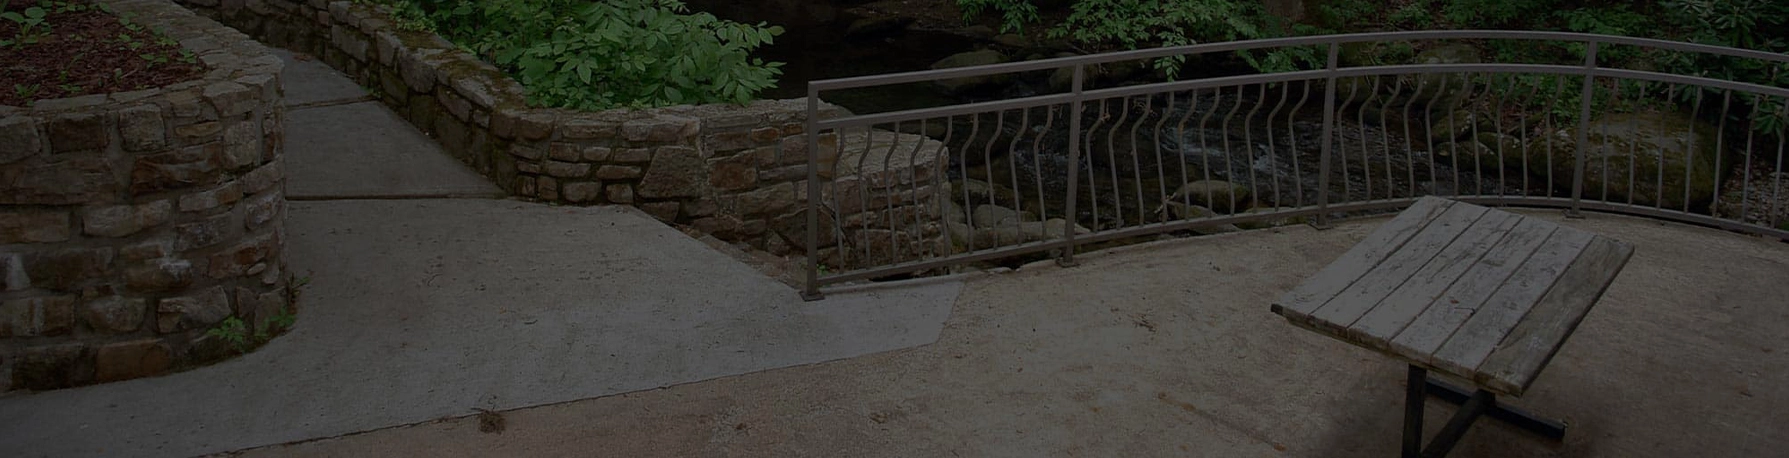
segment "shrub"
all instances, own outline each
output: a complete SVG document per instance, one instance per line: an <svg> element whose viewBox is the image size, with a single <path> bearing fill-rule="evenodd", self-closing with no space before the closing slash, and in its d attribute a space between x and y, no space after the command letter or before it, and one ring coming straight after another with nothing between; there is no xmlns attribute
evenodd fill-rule
<svg viewBox="0 0 1789 458"><path fill-rule="evenodd" d="M693 103L747 103L760 91L775 84L781 65L750 57L750 51L770 43L783 29L765 24L749 25L718 19L707 13L688 14L685 6L678 0L608 0L595 2L573 0L391 0L400 25L433 30L517 78L525 88L531 105L596 110L625 106L638 108Z"/></svg>

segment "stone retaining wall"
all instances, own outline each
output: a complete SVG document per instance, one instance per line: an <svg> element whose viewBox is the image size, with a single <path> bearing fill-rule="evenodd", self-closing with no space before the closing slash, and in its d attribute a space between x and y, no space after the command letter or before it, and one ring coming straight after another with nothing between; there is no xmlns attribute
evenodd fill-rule
<svg viewBox="0 0 1789 458"><path fill-rule="evenodd" d="M635 206L665 222L690 226L728 242L743 243L780 255L805 252L805 99L755 102L747 106L713 105L591 112L526 107L520 83L433 33L402 30L392 24L382 8L348 1L302 0L178 0L184 4L275 45L313 55L371 89L380 100L436 139L447 151L515 196L576 205L619 204ZM936 214L915 208L919 199L879 199L878 208L858 208L826 215L837 224L820 238L829 247L838 235L854 241L863 221L885 219L857 212ZM893 175L930 179L935 162L925 160ZM934 235L903 238L904 250L930 250ZM827 158L837 157L837 138L821 135L821 154ZM823 103L823 117L839 116L844 110ZM834 251L827 252L834 266L843 265ZM863 240L883 240L879 232Z"/></svg>
<svg viewBox="0 0 1789 458"><path fill-rule="evenodd" d="M282 253L284 215L280 60L246 35L162 0L103 0L117 11L178 40L211 70L201 79L151 90L36 101L30 108L0 106L0 390L55 388L147 376L231 355L231 347L205 331L234 316L254 326L288 306L287 279Z"/></svg>

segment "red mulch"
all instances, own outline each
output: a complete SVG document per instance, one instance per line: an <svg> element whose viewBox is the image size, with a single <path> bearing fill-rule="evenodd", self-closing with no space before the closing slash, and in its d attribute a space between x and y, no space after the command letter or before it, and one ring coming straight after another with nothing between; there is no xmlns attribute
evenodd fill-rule
<svg viewBox="0 0 1789 458"><path fill-rule="evenodd" d="M34 43L0 46L0 105L22 106L35 99L49 99L154 88L199 78L207 69L200 63L184 61L182 49L177 43L158 41L159 37L148 27L139 24L138 30L131 31L114 15L90 7L85 11L57 12L58 6L46 7L45 23L50 29ZM28 7L42 7L38 0L0 0L5 3L4 10L23 14ZM19 37L20 24L0 18L0 39L9 40ZM139 46L134 50L120 35L127 35ZM155 62L143 56L155 57Z"/></svg>

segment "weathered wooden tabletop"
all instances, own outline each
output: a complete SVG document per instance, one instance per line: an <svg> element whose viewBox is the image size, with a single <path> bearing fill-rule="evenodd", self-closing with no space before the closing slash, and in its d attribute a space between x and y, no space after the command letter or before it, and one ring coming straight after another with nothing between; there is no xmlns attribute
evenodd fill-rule
<svg viewBox="0 0 1789 458"><path fill-rule="evenodd" d="M1496 393L1520 397L1613 280L1633 253L1629 244L1543 220L1429 196L1420 200L1273 305L1272 310L1298 325L1407 360L1413 364L1471 381Z"/></svg>

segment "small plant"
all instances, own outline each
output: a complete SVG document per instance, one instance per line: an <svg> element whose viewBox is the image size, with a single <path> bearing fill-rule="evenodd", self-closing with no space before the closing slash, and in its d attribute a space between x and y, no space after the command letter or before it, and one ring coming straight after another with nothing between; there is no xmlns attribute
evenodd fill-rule
<svg viewBox="0 0 1789 458"><path fill-rule="evenodd" d="M27 44L35 44L48 33L48 26L45 18L48 12L40 7L29 7L20 12L9 11L0 13L0 20L6 20L16 24L20 27L14 37L10 39L0 39L0 46L7 46L18 47Z"/></svg>
<svg viewBox="0 0 1789 458"><path fill-rule="evenodd" d="M40 84L33 83L28 85L22 84L15 84L14 87L15 94L24 99L30 99L39 92L41 87Z"/></svg>
<svg viewBox="0 0 1789 458"><path fill-rule="evenodd" d="M239 353L246 353L250 348L250 333L246 324L239 317L230 317L206 332L207 336L219 339L229 344Z"/></svg>
<svg viewBox="0 0 1789 458"><path fill-rule="evenodd" d="M264 344L283 331L290 328L296 322L296 316L288 307L281 307L275 314L262 320L259 326L251 330L246 322L238 317L227 318L211 329L207 330L206 335L224 341L239 354L243 354L260 345Z"/></svg>

